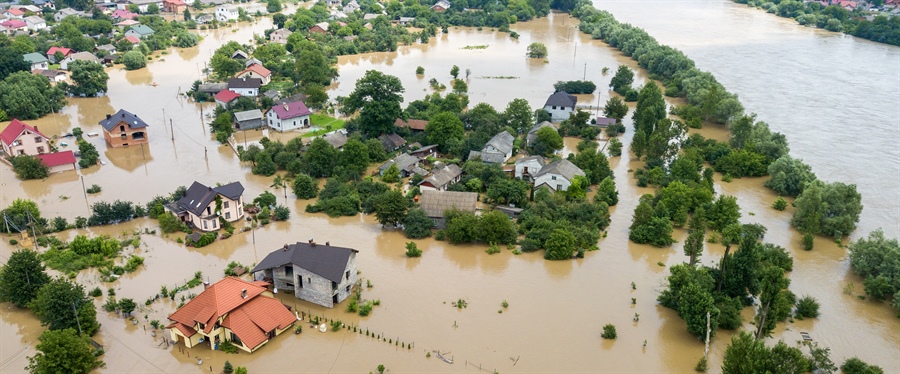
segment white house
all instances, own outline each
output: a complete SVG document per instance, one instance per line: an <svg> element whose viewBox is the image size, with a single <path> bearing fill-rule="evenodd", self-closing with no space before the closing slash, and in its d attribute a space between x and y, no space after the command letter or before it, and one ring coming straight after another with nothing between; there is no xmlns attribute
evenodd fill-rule
<svg viewBox="0 0 900 374"><path fill-rule="evenodd" d="M262 80L258 78L232 78L228 80L228 89L245 97L255 97L259 95L259 89L262 85Z"/></svg>
<svg viewBox="0 0 900 374"><path fill-rule="evenodd" d="M223 22L234 21L238 19L239 15L238 10L234 5L227 4L217 6L215 12L215 16L218 21Z"/></svg>
<svg viewBox="0 0 900 374"><path fill-rule="evenodd" d="M537 138L537 133L541 128L546 127L550 127L556 129L551 123L547 121L543 121L530 129L526 136L526 145L530 146Z"/></svg>
<svg viewBox="0 0 900 374"><path fill-rule="evenodd" d="M36 16L30 16L24 18L28 29L31 30L36 31L47 28L46 21L42 17Z"/></svg>
<svg viewBox="0 0 900 374"><path fill-rule="evenodd" d="M102 60L98 58L93 54L89 52L78 52L70 55L64 59L60 63L60 69L64 70L68 70L68 64L73 61L87 61L92 62L100 64Z"/></svg>
<svg viewBox="0 0 900 374"><path fill-rule="evenodd" d="M543 108L551 115L551 120L554 122L558 122L569 118L570 114L574 112L577 101L577 98L573 95L560 91L549 96Z"/></svg>
<svg viewBox="0 0 900 374"><path fill-rule="evenodd" d="M585 173L579 168L567 160L563 160L555 161L541 168L539 172L534 175L534 185L536 190L539 187L546 187L554 191L566 191L573 182L576 176L580 176L584 177Z"/></svg>
<svg viewBox="0 0 900 374"><path fill-rule="evenodd" d="M298 128L310 126L310 118L311 112L302 101L296 101L273 106L267 113L267 123L270 128L280 132L293 130Z"/></svg>
<svg viewBox="0 0 900 374"><path fill-rule="evenodd" d="M511 157L514 146L514 137L506 131L501 131L488 141L481 151L471 151L469 155L469 159L476 158L480 158L483 162L488 163L502 164Z"/></svg>
<svg viewBox="0 0 900 374"><path fill-rule="evenodd" d="M127 0L127 2L119 4L120 9L127 9L127 5L136 5L141 13L145 13L148 11L148 7L152 4L155 4L160 11L163 7L162 0Z"/></svg>
<svg viewBox="0 0 900 374"><path fill-rule="evenodd" d="M516 160L515 165L515 178L531 182L536 174L538 174L545 165L546 161L542 156L537 155L523 158Z"/></svg>
<svg viewBox="0 0 900 374"><path fill-rule="evenodd" d="M69 16L74 16L81 17L85 13L69 8L65 8L60 10L53 15L55 22L59 22L63 19Z"/></svg>
<svg viewBox="0 0 900 374"><path fill-rule="evenodd" d="M23 59L31 65L31 70L44 70L48 69L49 63L48 59L41 54L36 52L30 53L23 55Z"/></svg>

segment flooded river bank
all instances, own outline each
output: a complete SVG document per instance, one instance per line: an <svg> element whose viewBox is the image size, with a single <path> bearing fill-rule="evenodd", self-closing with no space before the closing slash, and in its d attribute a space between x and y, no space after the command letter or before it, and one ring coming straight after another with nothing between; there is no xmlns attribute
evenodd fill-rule
<svg viewBox="0 0 900 374"><path fill-rule="evenodd" d="M254 372L366 372L383 363L392 372L477 372L479 364L485 372L603 372L615 371L690 372L703 353L703 344L688 333L678 314L655 303L669 266L685 261L680 243L662 250L627 241L631 216L639 196L653 190L636 187L628 172L641 166L626 153L610 160L620 194L606 238L582 260L545 262L540 253L487 255L482 246L455 246L431 239L415 241L424 252L422 258L406 259L403 233L381 229L371 215L336 218L302 212L309 201L286 198L293 217L198 249L176 244L174 236L142 235L141 255L145 257L145 267L115 282L101 285L95 271L83 271L77 279L87 287L114 287L118 297L132 297L141 304L163 286L181 285L198 270L215 283L230 260L252 265L285 243L313 238L360 250L357 260L361 276L374 284L362 297L382 300L369 317L358 317L339 308L327 310L279 293L280 300L300 310L336 318L415 346L409 350L349 332L313 332L304 321L302 335L282 334L253 354L228 355L199 347L188 352L166 347L143 328L148 320L164 320L178 302L160 301L134 313L141 322L137 327L112 314L97 313L103 328L95 338L106 346L104 373L143 372L218 372L225 360ZM101 138L89 138L109 164L83 172L58 174L45 181L18 181L8 167L0 168L0 205L6 206L17 197L37 200L45 217L89 216L89 203L122 199L143 202L197 180L206 183L242 181L247 199L271 189L271 178L253 176L229 148L217 145L200 118L213 107L192 103L176 96L193 82L216 46L230 40L246 42L272 24L263 19L254 25L205 32L199 47L171 52L139 71L110 70L109 97L73 100L60 114L29 122L48 134L62 134L79 125L87 132L98 131L100 118L121 108L135 112L150 124L148 147L108 150ZM347 95L366 70L377 69L402 79L406 103L430 93L429 78L449 82L452 65L473 70L468 82L472 105L485 101L501 109L516 96L526 98L534 108L542 106L555 81L586 78L605 88L611 76L601 74L601 68L636 64L603 44L576 32L577 21L561 13L513 27L522 36L518 41L503 33L454 28L425 45L402 47L396 52L343 57L339 61L340 81L329 90L329 96ZM811 253L799 249L799 235L789 228L790 209L780 213L768 207L776 196L762 186L764 178L747 178L717 185L717 192L738 196L745 222L760 222L770 228L766 240L786 247L795 259L791 289L798 295L811 294L823 304L821 318L780 325L774 336L792 344L806 330L823 346L831 347L834 362L856 355L891 372L899 372L900 324L888 307L855 298L863 292L858 278L849 273L845 250L822 238ZM42 327L31 314L0 303L0 372L22 372ZM823 173L800 139L779 127L776 116L760 112L761 118L789 136L795 156L808 160L823 179L855 181ZM157 229L155 220L140 219L120 225L90 229L91 233L117 236L129 230ZM708 67L687 47L684 51L739 95L750 110L756 103L714 67ZM731 333L721 330L711 344L711 368L718 368ZM535 40L548 45L549 62L524 59L525 47ZM880 208L867 204L857 237L879 226L892 227L867 214ZM700 259L705 265L718 261L724 248L710 244ZM603 324L616 324L619 337L614 342L600 339ZM604 88L598 94L579 97L582 104L605 102L609 94ZM451 366L425 353L436 349L450 354L456 361ZM79 174L88 186L100 183L104 192L84 197ZM0 244L0 261L5 261L13 249L5 239ZM847 281L858 283L854 296L841 293ZM468 309L455 309L450 303L460 298L468 300ZM703 129L704 135L723 136L720 129ZM427 69L424 78L415 77L416 66ZM470 45L488 45L486 49L462 49ZM674 237L681 242L687 234L678 230ZM636 86L647 78L638 70ZM744 322L751 320L752 310L745 309ZM629 130L622 141L628 146L632 137ZM670 42L649 27L662 43ZM510 306L498 314L504 299ZM896 211L883 213L896 221ZM282 204L283 192L273 191ZM857 182L867 198L864 182Z"/></svg>

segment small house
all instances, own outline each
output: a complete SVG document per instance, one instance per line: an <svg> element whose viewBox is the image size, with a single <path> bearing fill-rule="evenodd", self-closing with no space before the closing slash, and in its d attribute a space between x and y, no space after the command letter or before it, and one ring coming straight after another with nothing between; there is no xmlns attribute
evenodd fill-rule
<svg viewBox="0 0 900 374"><path fill-rule="evenodd" d="M42 17L36 16L31 16L23 18L26 23L27 30L37 31L47 28L46 21Z"/></svg>
<svg viewBox="0 0 900 374"><path fill-rule="evenodd" d="M327 22L320 22L311 27L309 31L311 33L315 33L326 34L328 31L329 26Z"/></svg>
<svg viewBox="0 0 900 374"><path fill-rule="evenodd" d="M128 29L132 27L140 24L140 22L134 19L126 19L114 24L121 29ZM133 34L132 37L139 39L141 38L137 35Z"/></svg>
<svg viewBox="0 0 900 374"><path fill-rule="evenodd" d="M64 70L68 70L68 64L74 61L83 61L92 62L100 64L101 60L92 53L88 52L78 52L72 54L60 61L60 69Z"/></svg>
<svg viewBox="0 0 900 374"><path fill-rule="evenodd" d="M71 8L64 8L54 13L53 17L56 22L61 22L65 18L71 16L82 17L82 12L76 10Z"/></svg>
<svg viewBox="0 0 900 374"><path fill-rule="evenodd" d="M49 138L43 134L35 127L29 125L14 118L5 129L0 134L0 144L2 144L2 149L6 156L15 156L28 155L35 156L41 154L48 153L50 150Z"/></svg>
<svg viewBox="0 0 900 374"><path fill-rule="evenodd" d="M546 127L550 127L556 130L556 129L550 122L546 121L542 121L542 122L532 127L526 135L526 145L530 146L537 138L537 133L541 128Z"/></svg>
<svg viewBox="0 0 900 374"><path fill-rule="evenodd" d="M9 8L2 13L2 15L9 19L20 19L24 18L26 12L22 10L17 8Z"/></svg>
<svg viewBox="0 0 900 374"><path fill-rule="evenodd" d="M62 47L55 46L49 48L47 52L47 57L51 62L56 63L67 57L74 53L73 49ZM57 61L56 56L58 52L62 57L59 61Z"/></svg>
<svg viewBox="0 0 900 374"><path fill-rule="evenodd" d="M267 113L268 126L273 129L280 132L287 131L310 126L310 118L311 112L302 101L294 101L273 106Z"/></svg>
<svg viewBox="0 0 900 374"><path fill-rule="evenodd" d="M138 7L138 10L142 13L147 13L151 4L155 4L158 9L162 9L162 0L126 0L126 3L130 5L134 5ZM120 2L120 6L122 5Z"/></svg>
<svg viewBox="0 0 900 374"><path fill-rule="evenodd" d="M224 22L235 21L239 18L239 13L237 7L229 4L224 4L216 7L215 14L215 18L220 22Z"/></svg>
<svg viewBox="0 0 900 374"><path fill-rule="evenodd" d="M284 45L287 44L288 38L292 32L287 29L282 28L277 30L276 30L269 34L270 41Z"/></svg>
<svg viewBox="0 0 900 374"><path fill-rule="evenodd" d="M217 350L223 342L230 342L236 347L249 353L254 352L276 336L290 329L297 320L296 316L267 289L268 284L258 281L250 282L234 277L227 277L211 285L204 283L204 290L167 317L172 322L165 327L170 332L170 338L173 343L183 341L186 349L201 345L210 350Z"/></svg>
<svg viewBox="0 0 900 374"><path fill-rule="evenodd" d="M342 11L347 14L349 14L355 11L360 9L360 5L355 1L357 0L352 0L342 7Z"/></svg>
<svg viewBox="0 0 900 374"><path fill-rule="evenodd" d="M234 125L236 130L246 130L259 128L264 126L263 116L262 112L258 109L251 110L234 113Z"/></svg>
<svg viewBox="0 0 900 374"><path fill-rule="evenodd" d="M240 219L244 216L242 195L245 189L240 182L233 182L219 187L209 187L195 181L187 190L184 197L175 202L167 204L165 208L180 218L181 221L202 231L216 231L219 227L219 217L231 223Z"/></svg>
<svg viewBox="0 0 900 374"><path fill-rule="evenodd" d="M605 128L611 125L615 125L618 121L614 118L602 117L596 117L594 125L598 127Z"/></svg>
<svg viewBox="0 0 900 374"><path fill-rule="evenodd" d="M125 40L132 44L133 46L138 44L140 43L140 39L138 37L134 36L127 36L122 39Z"/></svg>
<svg viewBox="0 0 900 374"><path fill-rule="evenodd" d="M516 160L515 165L515 170L514 174L515 178L523 180L528 182L532 182L535 175L540 172L546 163L545 159L542 156L537 155L526 157Z"/></svg>
<svg viewBox="0 0 900 374"><path fill-rule="evenodd" d="M433 172L432 175L422 181L419 185L420 190L424 191L427 190L438 190L445 191L450 184L460 181L462 171L459 165L451 164Z"/></svg>
<svg viewBox="0 0 900 374"><path fill-rule="evenodd" d="M504 205L502 206L498 206L494 207L494 209L505 214L512 219L517 219L521 213L522 213L523 209L509 205Z"/></svg>
<svg viewBox="0 0 900 374"><path fill-rule="evenodd" d="M125 31L125 36L133 36L142 39L155 33L155 31L148 26L144 25L136 25L132 27L126 32Z"/></svg>
<svg viewBox="0 0 900 374"><path fill-rule="evenodd" d="M424 131L429 121L415 119L405 120L399 118L395 120L395 126L399 128L407 127L413 132L419 132Z"/></svg>
<svg viewBox="0 0 900 374"><path fill-rule="evenodd" d="M4 27L6 29L6 33L12 35L20 31L25 31L27 28L27 23L20 19L7 19L7 20L0 22L0 26Z"/></svg>
<svg viewBox="0 0 900 374"><path fill-rule="evenodd" d="M214 83L202 83L198 85L198 91L209 94L214 95L223 91L227 90L227 83L221 83L218 82Z"/></svg>
<svg viewBox="0 0 900 374"><path fill-rule="evenodd" d="M241 78L232 78L228 80L228 89L243 96L254 98L259 95L259 90L262 85L262 80L258 78L248 78L245 77Z"/></svg>
<svg viewBox="0 0 900 374"><path fill-rule="evenodd" d="M105 140L111 147L116 148L131 145L148 143L147 128L149 125L137 116L123 109L121 109L112 115L107 115L105 119L98 123L103 127Z"/></svg>
<svg viewBox="0 0 900 374"><path fill-rule="evenodd" d="M249 58L249 54L246 52L242 50L237 50L232 53L231 58L231 59L242 60L246 60Z"/></svg>
<svg viewBox="0 0 900 374"><path fill-rule="evenodd" d="M65 71L57 70L35 70L31 72L34 74L40 74L47 77L52 84L63 82L67 79L67 75Z"/></svg>
<svg viewBox="0 0 900 374"><path fill-rule="evenodd" d="M410 150L408 153L413 156L423 159L429 157L437 157L438 153L437 152L437 145L432 145L421 147L418 143L414 143L409 146Z"/></svg>
<svg viewBox="0 0 900 374"><path fill-rule="evenodd" d="M380 14L369 13L365 13L367 14L364 14L363 19L365 21L372 21L376 19L376 18L380 16Z"/></svg>
<svg viewBox="0 0 900 374"><path fill-rule="evenodd" d="M234 100L242 96L236 92L225 89L219 92L214 96L214 98L216 105L227 109L231 104Z"/></svg>
<svg viewBox="0 0 900 374"><path fill-rule="evenodd" d="M562 91L559 91L551 95L550 95L545 103L544 108L551 116L551 121L558 122L569 118L570 114L574 112L576 107L577 99L575 96Z"/></svg>
<svg viewBox="0 0 900 374"><path fill-rule="evenodd" d="M399 25L404 26L410 26L415 21L415 17L399 17L398 21Z"/></svg>
<svg viewBox="0 0 900 374"><path fill-rule="evenodd" d="M344 145L346 144L349 139L347 135L347 130L343 129L339 129L325 134L321 137L326 141L333 147L336 149L341 150Z"/></svg>
<svg viewBox="0 0 900 374"><path fill-rule="evenodd" d="M32 0L32 4L37 7L43 9L43 8L47 8L53 10L57 9L56 8L54 2L51 0Z"/></svg>
<svg viewBox="0 0 900 374"><path fill-rule="evenodd" d="M404 178L414 174L427 175L427 171L418 166L420 159L405 153L397 156L385 163L379 167L379 174L383 176L385 171L392 165L396 165L400 172L400 176Z"/></svg>
<svg viewBox="0 0 900 374"><path fill-rule="evenodd" d="M540 171L535 174L533 179L535 188L544 187L551 189L553 191L566 191L573 182L576 176L580 176L584 177L586 173L568 160L564 159L552 162L543 167Z"/></svg>
<svg viewBox="0 0 900 374"><path fill-rule="evenodd" d="M293 292L296 298L329 308L332 308L350 296L357 279L356 249L333 246L328 242L320 245L311 239L306 242L300 242L282 247L268 254L251 272L257 280L271 281L276 288Z"/></svg>
<svg viewBox="0 0 900 374"><path fill-rule="evenodd" d="M77 161L72 150L66 150L60 152L39 154L36 157L44 163L49 169L49 173L54 173L66 171L75 170Z"/></svg>
<svg viewBox="0 0 900 374"><path fill-rule="evenodd" d="M514 137L506 131L501 131L487 142L481 151L470 151L469 159L480 158L484 163L502 164L506 162L512 155L514 144Z"/></svg>
<svg viewBox="0 0 900 374"><path fill-rule="evenodd" d="M182 14L187 8L187 4L181 0L163 0L163 5L162 9L166 12Z"/></svg>
<svg viewBox="0 0 900 374"><path fill-rule="evenodd" d="M203 25L201 24L206 24L213 21L215 19L214 15L210 14L201 14L197 16L194 19L197 24Z"/></svg>
<svg viewBox="0 0 900 374"><path fill-rule="evenodd" d="M263 86L270 83L272 74L270 70L265 68L260 64L252 64L244 70L238 73L235 77L242 78L256 78L260 79Z"/></svg>
<svg viewBox="0 0 900 374"><path fill-rule="evenodd" d="M407 144L407 140L394 133L390 134L384 134L378 137L386 151L391 152L395 151L399 149Z"/></svg>
<svg viewBox="0 0 900 374"><path fill-rule="evenodd" d="M436 228L441 229L446 228L445 212L449 210L456 210L475 214L476 209L478 194L473 192L442 191L430 190L423 190L419 202L421 209L424 210L427 216L432 219Z"/></svg>
<svg viewBox="0 0 900 374"><path fill-rule="evenodd" d="M116 9L110 16L113 20L121 22L127 20L132 20L136 19L139 15L135 13L130 12L129 10L121 9Z"/></svg>
<svg viewBox="0 0 900 374"><path fill-rule="evenodd" d="M31 70L45 70L49 68L49 64L48 59L39 53L34 52L23 55L23 59L31 65Z"/></svg>
<svg viewBox="0 0 900 374"><path fill-rule="evenodd" d="M451 5L449 1L443 0L439 0L430 8L436 12L443 12L450 9Z"/></svg>
<svg viewBox="0 0 900 374"><path fill-rule="evenodd" d="M100 45L96 47L97 52L101 51L105 51L104 52L107 56L110 55L115 55L117 51L116 52L116 47L111 44L107 44L103 45Z"/></svg>

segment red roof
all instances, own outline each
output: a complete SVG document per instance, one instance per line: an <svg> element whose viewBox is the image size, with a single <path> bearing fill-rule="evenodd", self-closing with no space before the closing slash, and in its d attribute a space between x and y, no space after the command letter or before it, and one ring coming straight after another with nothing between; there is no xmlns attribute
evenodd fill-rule
<svg viewBox="0 0 900 374"><path fill-rule="evenodd" d="M255 73L260 76L264 76L263 77L271 75L271 71L268 69L259 64L254 63L248 67L243 71L238 75L240 75L246 72L251 72Z"/></svg>
<svg viewBox="0 0 900 374"><path fill-rule="evenodd" d="M272 107L279 119L283 120L300 116L307 115L311 114L311 112L302 101L296 101L294 102L286 103L282 105L277 105Z"/></svg>
<svg viewBox="0 0 900 374"><path fill-rule="evenodd" d="M400 127L408 127L414 130L424 131L428 123L428 121L413 119L406 121L402 119L398 118L395 122L395 126Z"/></svg>
<svg viewBox="0 0 900 374"><path fill-rule="evenodd" d="M11 19L0 23L0 25L1 25L10 29L16 29L20 28L27 27L27 26L26 22L18 19Z"/></svg>
<svg viewBox="0 0 900 374"><path fill-rule="evenodd" d="M126 36L125 39L134 44L136 44L140 43L140 39L138 37L132 36Z"/></svg>
<svg viewBox="0 0 900 374"><path fill-rule="evenodd" d="M228 314L221 325L230 329L241 339L244 344L252 350L268 339L267 332L277 329L285 329L296 321L296 317L277 299L260 295Z"/></svg>
<svg viewBox="0 0 900 374"><path fill-rule="evenodd" d="M48 167L53 167L63 165L75 164L76 160L73 151L69 150L60 152L40 154L36 156L39 159Z"/></svg>
<svg viewBox="0 0 900 374"><path fill-rule="evenodd" d="M10 123L0 134L0 141L2 141L8 145L12 143L21 135L23 131L27 130L37 134L47 139L47 136L38 131L37 128L33 127L22 122L17 119L13 119Z"/></svg>
<svg viewBox="0 0 900 374"><path fill-rule="evenodd" d="M49 49L46 54L49 56L51 56L58 52L62 53L64 57L67 56L73 52L73 50L69 48L59 47L54 46Z"/></svg>
<svg viewBox="0 0 900 374"><path fill-rule="evenodd" d="M237 98L241 96L241 95L230 90L223 90L214 96L215 101L220 101L224 103L228 103Z"/></svg>
<svg viewBox="0 0 900 374"><path fill-rule="evenodd" d="M177 6L186 5L186 3L181 0L165 0L162 2L167 3Z"/></svg>
<svg viewBox="0 0 900 374"><path fill-rule="evenodd" d="M8 9L7 12L13 15L20 16L25 14L26 13L22 10L18 8L11 8L13 9Z"/></svg>

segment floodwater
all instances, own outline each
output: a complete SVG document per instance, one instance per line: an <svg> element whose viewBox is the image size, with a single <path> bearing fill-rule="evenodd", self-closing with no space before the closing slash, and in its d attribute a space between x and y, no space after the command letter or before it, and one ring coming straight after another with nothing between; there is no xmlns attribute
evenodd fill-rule
<svg viewBox="0 0 900 374"><path fill-rule="evenodd" d="M179 301L159 301L135 312L138 326L102 311L97 314L104 327L95 338L107 347L102 372L218 372L225 360L254 372L371 372L381 363L394 372L492 372L602 372L607 371L688 372L703 353L703 344L686 332L685 324L675 312L655 304L670 266L684 261L680 243L663 250L628 242L627 233L637 198L653 189L635 187L628 172L641 166L627 154L610 160L621 196L606 237L582 260L545 262L539 253L486 255L483 246L454 246L430 239L416 241L424 252L422 258L408 259L404 256L406 238L399 232L381 229L371 215L338 218L302 213L308 202L287 195L292 218L197 249L176 244L174 236L142 234L139 252L145 259L145 267L101 288L114 287L119 298L131 297L141 305L161 288L183 284L198 270L215 283L230 260L251 265L285 243L311 238L361 250L357 261L362 276L375 286L363 290L363 298L382 300L368 318L325 309L280 293L278 298L297 309L333 318L415 346L405 349L349 331L318 333L304 322L302 335L283 334L253 354L228 355L202 348L168 348L148 331L150 319L164 321ZM19 182L7 166L0 169L0 207L19 197L37 200L45 217L88 216L90 202L123 199L143 202L197 180L208 184L241 180L249 199L270 188L271 178L253 176L228 147L218 146L201 120L201 106L177 96L191 85L216 46L229 40L247 41L271 25L263 20L251 26L207 31L199 47L173 51L137 72L110 69L109 97L96 99L73 99L61 113L31 122L47 134L62 134L79 125L87 132L101 132L97 120L123 107L150 122L149 146L108 150L100 137L90 138L108 164L85 172L57 174L45 181ZM397 51L340 58L340 80L330 91L331 97L349 94L355 81L368 69L378 69L401 78L407 103L431 92L427 81L433 77L447 84L451 65L473 70L468 80L472 104L484 101L502 109L512 98L523 97L536 107L542 106L554 81L586 78L605 88L612 75L601 75L601 68L634 63L603 44L575 32L576 20L557 13L545 19L515 25L519 41L501 33L454 28L425 45L402 47ZM820 344L831 348L834 362L857 355L892 372L899 371L900 325L889 308L841 293L846 281L856 282L856 295L862 292L859 280L848 271L845 250L821 238L812 252L799 251L799 235L786 224L791 211L777 212L767 207L776 196L762 186L763 178L720 183L719 192L738 196L746 221L763 223L770 228L767 240L789 248L795 259L791 290L798 294L811 294L823 302L822 318L781 325L775 336L793 344L801 331L808 331ZM42 328L30 313L3 303L0 312L0 372L22 372ZM154 220L140 219L120 225L92 228L92 234L119 235L156 228ZM711 367L718 367L731 333L721 330L711 343ZM531 41L545 42L549 49L548 63L525 59L524 50ZM82 271L76 279L89 289L100 285L96 271ZM619 338L613 342L600 339L603 324L616 324ZM724 248L712 244L701 259L705 264L719 260ZM580 97L584 105L607 100L607 90ZM81 176L87 186L96 183L104 188L99 195L84 197ZM436 349L455 359L451 366L425 353ZM5 261L13 249L4 239L0 245L0 259ZM794 155L806 158L805 150L792 139ZM459 311L450 304L461 297L469 306ZM427 68L424 79L413 74L417 65ZM578 140L566 138L566 147L573 150ZM719 129L703 129L702 133L723 135ZM470 45L489 45L484 49L462 49ZM285 201L283 190L276 191L280 204ZM753 314L747 308L743 318L748 323ZM682 241L687 234L679 230L675 238ZM647 77L638 71L637 80L642 83ZM628 147L630 130L622 140Z"/></svg>

